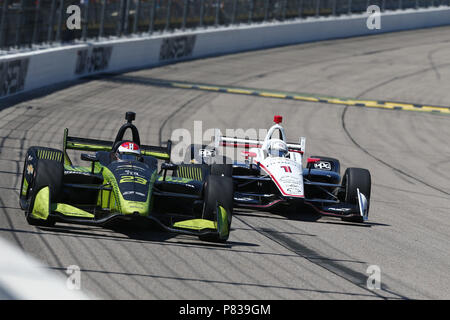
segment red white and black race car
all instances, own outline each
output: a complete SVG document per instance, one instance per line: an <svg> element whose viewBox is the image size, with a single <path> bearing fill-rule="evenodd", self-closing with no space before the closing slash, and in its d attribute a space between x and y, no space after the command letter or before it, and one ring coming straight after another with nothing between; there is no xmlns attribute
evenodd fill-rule
<svg viewBox="0 0 450 320"><path fill-rule="evenodd" d="M191 146L191 161L206 163L213 162L212 158L226 158L217 156L221 147L243 148L244 161L231 163L223 173L232 176L234 183L234 207L241 207L254 208L260 210L270 210L282 206L294 206L300 210L305 206L309 206L322 215L338 217L346 221L362 222L368 219L371 187L371 175L367 169L357 168L347 168L341 178L339 160L330 157L314 156L307 158L305 168L303 165L306 139L302 136L298 143L290 143L286 141L285 131L280 124L282 120L282 116L274 116L275 124L269 130L264 141L222 136L220 130L216 129L214 147L208 146Z"/></svg>

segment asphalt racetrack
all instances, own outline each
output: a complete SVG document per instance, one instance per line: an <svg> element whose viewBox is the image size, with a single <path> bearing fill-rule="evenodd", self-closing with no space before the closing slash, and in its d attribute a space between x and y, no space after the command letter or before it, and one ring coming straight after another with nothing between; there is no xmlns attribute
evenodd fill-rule
<svg viewBox="0 0 450 320"><path fill-rule="evenodd" d="M450 123L448 114L370 108L158 86L141 80L151 79L183 81L364 99L402 101L408 103L450 106L450 26L364 37L302 44L185 62L113 76L81 80L69 86L35 92L26 99L3 108L0 112L0 235L48 265L50 269L63 274L69 265L80 266L82 289L100 299L446 299L450 298ZM274 214L236 209L229 241L224 244L205 243L193 237L165 233L156 228L149 231L129 228L115 230L73 225L57 224L55 228L39 228L28 225L18 203L21 174L26 150L33 145L61 148L64 128L69 128L70 135L113 140L127 110L137 112L136 124L144 144L157 144L171 137L174 130L181 128L193 130L195 120L202 121L203 129L269 128L274 114L281 114L289 141L297 141L300 136L306 136L306 155L332 156L341 160L342 172L347 167L368 167L372 176L372 193L369 220L366 224L353 224L300 212ZM377 265L381 273L381 289L367 288L368 266ZM78 152L76 162L81 165Z"/></svg>

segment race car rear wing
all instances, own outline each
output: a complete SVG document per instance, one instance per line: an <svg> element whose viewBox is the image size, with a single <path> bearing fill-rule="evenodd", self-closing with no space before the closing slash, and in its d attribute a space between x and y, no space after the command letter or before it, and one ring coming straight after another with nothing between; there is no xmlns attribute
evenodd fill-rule
<svg viewBox="0 0 450 320"><path fill-rule="evenodd" d="M220 130L216 129L215 134L214 147L217 148L220 146L239 148L260 148L264 145L264 141L231 137L222 136ZM299 143L287 142L288 152L296 152L302 154L305 152L306 137L301 137Z"/></svg>
<svg viewBox="0 0 450 320"><path fill-rule="evenodd" d="M68 131L67 127L64 131L63 146L63 150L65 163L71 163L71 162L66 152L67 149L90 151L94 152L97 151L112 151L113 141L75 137L68 136ZM152 156L158 159L169 161L170 159L171 146L171 142L169 139L166 147L158 146L140 145L141 150L141 154L147 156Z"/></svg>

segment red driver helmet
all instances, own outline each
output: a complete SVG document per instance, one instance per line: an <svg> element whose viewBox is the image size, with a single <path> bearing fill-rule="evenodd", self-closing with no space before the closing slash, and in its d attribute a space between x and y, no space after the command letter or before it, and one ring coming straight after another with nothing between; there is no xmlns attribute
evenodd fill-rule
<svg viewBox="0 0 450 320"><path fill-rule="evenodd" d="M130 161L131 160L139 160L141 156L140 148L137 143L131 142L123 142L119 147L116 153L116 155L117 159Z"/></svg>

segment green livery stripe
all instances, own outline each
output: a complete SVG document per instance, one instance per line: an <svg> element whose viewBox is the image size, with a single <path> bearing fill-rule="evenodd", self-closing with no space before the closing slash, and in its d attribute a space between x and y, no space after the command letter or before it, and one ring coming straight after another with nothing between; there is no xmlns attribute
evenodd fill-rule
<svg viewBox="0 0 450 320"><path fill-rule="evenodd" d="M90 151L110 151L111 149L111 147L109 147L98 145L85 144L73 142L67 142L66 147L66 148L71 149L81 150Z"/></svg>
<svg viewBox="0 0 450 320"><path fill-rule="evenodd" d="M423 112L427 112L443 114L450 114L450 107L446 106L434 106L426 104L418 104L405 102L385 101L346 98L338 97L333 97L317 94L286 92L276 90L236 87L200 83L195 83L180 81L172 81L153 78L122 76L115 76L120 81L124 81L164 87L197 90L225 93L249 95L266 98L284 99L342 105L358 107L376 108L390 110L397 110Z"/></svg>
<svg viewBox="0 0 450 320"><path fill-rule="evenodd" d="M39 191L35 197L33 208L31 212L32 217L38 219L46 220L47 219L50 212L50 192L49 187L45 187L40 190Z"/></svg>
<svg viewBox="0 0 450 320"><path fill-rule="evenodd" d="M188 178L182 177L176 177L166 176L165 180L163 176L159 176L158 179L158 181L166 181L170 182L179 183L188 183L192 181L193 180Z"/></svg>
<svg viewBox="0 0 450 320"><path fill-rule="evenodd" d="M221 206L218 206L217 211L217 227L220 237L220 238L225 239L228 237L229 233L228 218L228 214L226 210L226 209Z"/></svg>
<svg viewBox="0 0 450 320"><path fill-rule="evenodd" d="M43 149L38 149L37 151L37 155L39 159L41 159L57 161L61 162L62 160L63 155L62 153L58 151L54 151Z"/></svg>
<svg viewBox="0 0 450 320"><path fill-rule="evenodd" d="M177 170L178 176L184 178L192 180L197 180L201 181L202 179L202 173L201 168L197 167L189 166L179 166Z"/></svg>
<svg viewBox="0 0 450 320"><path fill-rule="evenodd" d="M54 205L54 209L53 207L52 210L63 214L67 216L81 217L86 218L94 218L94 215L88 212L70 205L61 203L58 203Z"/></svg>
<svg viewBox="0 0 450 320"><path fill-rule="evenodd" d="M206 229L217 229L216 224L214 221L203 219L193 219L189 220L186 220L177 222L173 224L173 227L185 229L199 230Z"/></svg>
<svg viewBox="0 0 450 320"><path fill-rule="evenodd" d="M21 192L22 195L25 196L26 196L28 188L28 182L24 176L23 182L23 186Z"/></svg>
<svg viewBox="0 0 450 320"><path fill-rule="evenodd" d="M64 164L64 169L67 171L82 172L91 173L92 171L91 167L75 166ZM100 167L96 165L94 167L94 173L98 173L101 171L101 167Z"/></svg>
<svg viewBox="0 0 450 320"><path fill-rule="evenodd" d="M170 155L166 153L156 152L143 150L142 153L143 155L148 156L152 156L158 159L164 160L168 160L170 157Z"/></svg>

